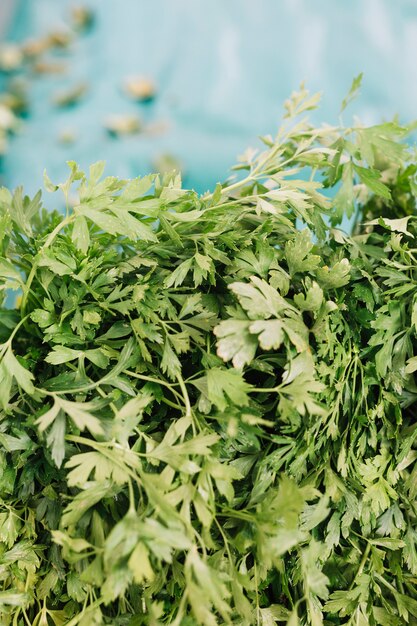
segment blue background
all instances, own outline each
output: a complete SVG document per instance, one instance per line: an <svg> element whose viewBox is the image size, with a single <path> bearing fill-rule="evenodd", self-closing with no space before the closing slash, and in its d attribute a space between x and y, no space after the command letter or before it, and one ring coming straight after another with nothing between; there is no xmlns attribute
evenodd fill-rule
<svg viewBox="0 0 417 626"><path fill-rule="evenodd" d="M59 181L66 177L66 160L73 159L85 166L101 158L107 161L107 172L122 177L131 177L151 170L154 159L161 153L171 153L180 159L185 169L185 184L202 192L227 177L237 155L249 145L256 145L257 135L276 132L284 101L303 79L312 91L324 91L323 107L315 115L315 122L337 123L339 106L354 77L361 71L365 74L361 97L345 112L345 122L351 122L353 113L366 123L391 118L396 112L404 122L415 118L417 111L417 0L208 0L90 0L87 4L96 11L96 23L91 32L77 39L65 59L69 68L66 76L34 78L31 85L31 114L3 160L3 182L11 187L22 184L30 194L42 186L42 173L45 166L52 180ZM69 26L69 8L75 3L65 0L21 0L17 3L7 39L18 41ZM103 128L103 120L110 115L137 112L147 122L168 124L167 131L157 136L136 135L120 139L110 138ZM153 104L139 105L127 99L121 88L126 77L140 74L154 78L158 85L158 96ZM89 94L74 109L58 110L51 105L51 96L60 88L70 86L81 79L90 82ZM73 130L79 138L72 146L62 146L57 137L64 130Z"/></svg>

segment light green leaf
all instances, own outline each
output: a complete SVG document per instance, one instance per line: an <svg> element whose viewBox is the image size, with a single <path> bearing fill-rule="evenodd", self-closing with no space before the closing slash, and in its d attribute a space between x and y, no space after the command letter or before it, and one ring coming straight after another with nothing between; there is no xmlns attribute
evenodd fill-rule
<svg viewBox="0 0 417 626"><path fill-rule="evenodd" d="M236 370L213 368L206 372L207 395L209 400L221 411L225 410L229 402L239 406L247 406L249 402L248 392L250 392L251 387L244 380L241 373Z"/></svg>
<svg viewBox="0 0 417 626"><path fill-rule="evenodd" d="M51 408L49 409L38 418L35 423L37 424L41 432L45 431L54 421L60 412L61 410L60 404L55 400Z"/></svg>
<svg viewBox="0 0 417 626"><path fill-rule="evenodd" d="M4 368L16 381L19 386L30 395L35 394L35 388L33 384L34 376L29 370L22 366L14 354L10 346L9 345L4 355L2 362Z"/></svg>
<svg viewBox="0 0 417 626"><path fill-rule="evenodd" d="M46 169L45 169L43 173L43 180L45 189L49 192L55 192L60 187L57 185L53 184L48 175Z"/></svg>
<svg viewBox="0 0 417 626"><path fill-rule="evenodd" d="M217 355L225 361L232 361L234 367L239 369L250 363L254 359L258 344L257 338L250 334L249 329L250 321L230 319L222 322L214 328L214 333L218 339L217 344Z"/></svg>
<svg viewBox="0 0 417 626"><path fill-rule="evenodd" d="M51 451L51 455L57 467L60 468L65 456L65 443L66 425L66 421L64 413L61 410L55 417L51 427L46 438L47 444Z"/></svg>
<svg viewBox="0 0 417 626"><path fill-rule="evenodd" d="M323 302L323 291L319 285L314 281L308 289L306 295L301 293L294 296L294 301L301 311L317 311L321 306Z"/></svg>
<svg viewBox="0 0 417 626"><path fill-rule="evenodd" d="M65 346L54 346L52 351L45 358L45 362L55 365L63 364L74 360L80 358L84 353L80 350L76 350L69 348Z"/></svg>
<svg viewBox="0 0 417 626"><path fill-rule="evenodd" d="M113 461L99 452L93 451L72 456L70 460L65 464L66 468L72 470L67 474L68 485L72 487L75 486L84 487L87 483L91 475L94 480L101 481L112 480L115 484L122 485L126 484L130 478L128 472L119 465L117 457Z"/></svg>
<svg viewBox="0 0 417 626"><path fill-rule="evenodd" d="M7 590L5 591L0 591L0 606L24 607L28 605L30 601L30 594L11 590Z"/></svg>
<svg viewBox="0 0 417 626"><path fill-rule="evenodd" d="M88 410L92 405L80 402L71 402L58 397L56 400L60 407L73 421L77 427L82 431L87 429L94 435L104 434L103 428L99 419L90 413Z"/></svg>
<svg viewBox="0 0 417 626"><path fill-rule="evenodd" d="M363 72L360 72L353 80L351 86L348 93L342 102L340 112L341 113L343 112L350 102L356 98L360 90L362 83L363 76Z"/></svg>
<svg viewBox="0 0 417 626"><path fill-rule="evenodd" d="M193 262L193 258L189 258L184 261L178 266L176 268L165 281L165 286L168 288L172 286L177 287L183 283L186 277L192 266Z"/></svg>
<svg viewBox="0 0 417 626"><path fill-rule="evenodd" d="M334 198L333 204L335 209L335 215L332 221L333 224L340 224L345 216L349 218L354 214L355 208L355 191L353 177L353 165L351 161L349 161L343 165L342 176L342 183Z"/></svg>
<svg viewBox="0 0 417 626"><path fill-rule="evenodd" d="M379 180L380 176L379 172L358 166L359 165L354 164L354 169L363 183L374 193L379 196L385 199L389 200L391 197L391 193L388 187Z"/></svg>
<svg viewBox="0 0 417 626"><path fill-rule="evenodd" d="M285 247L286 259L290 274L293 275L299 272L305 272L314 270L319 264L321 260L318 255L311 254L311 251L314 245L311 239L311 234L308 229L304 229L294 235L294 240L286 242Z"/></svg>
<svg viewBox="0 0 417 626"><path fill-rule="evenodd" d="M251 323L249 327L249 332L252 334L258 335L258 339L260 347L265 350L278 349L281 345L284 339L284 323L280 320L258 320Z"/></svg>
<svg viewBox="0 0 417 626"><path fill-rule="evenodd" d="M408 222L411 216L407 216L399 219L390 219L381 217L375 220L366 223L366 225L379 225L391 231L403 233L412 238L412 233L408 229Z"/></svg>
<svg viewBox="0 0 417 626"><path fill-rule="evenodd" d="M237 297L242 307L247 312L249 319L267 319L273 316L279 316L287 310L294 308L270 285L264 280L260 279L255 276L251 276L251 283L236 282L231 284L229 287Z"/></svg>
<svg viewBox="0 0 417 626"><path fill-rule="evenodd" d="M162 371L167 373L170 378L176 379L181 370L181 364L178 358L172 348L170 343L168 339L166 339L164 346L162 359L161 363L161 367Z"/></svg>
<svg viewBox="0 0 417 626"><path fill-rule="evenodd" d="M345 285L349 282L351 267L348 258L344 258L336 263L332 267L324 266L317 269L315 273L317 279L321 286L327 289L332 289L341 287Z"/></svg>
<svg viewBox="0 0 417 626"><path fill-rule="evenodd" d="M23 282L21 274L17 270L12 263L5 259L0 258L0 290L9 289L16 290L22 287Z"/></svg>
<svg viewBox="0 0 417 626"><path fill-rule="evenodd" d="M149 559L149 553L145 545L141 542L137 544L130 557L128 563L129 568L132 572L136 583L141 584L146 581L152 581L155 575Z"/></svg>
<svg viewBox="0 0 417 626"><path fill-rule="evenodd" d="M78 250L80 250L83 254L87 254L90 244L90 235L87 222L85 218L81 214L75 218L72 235L72 240Z"/></svg>
<svg viewBox="0 0 417 626"><path fill-rule="evenodd" d="M50 270L55 274L59 276L69 275L73 273L74 268L61 261L56 258L50 250L44 250L40 255L38 261L38 267L46 267Z"/></svg>

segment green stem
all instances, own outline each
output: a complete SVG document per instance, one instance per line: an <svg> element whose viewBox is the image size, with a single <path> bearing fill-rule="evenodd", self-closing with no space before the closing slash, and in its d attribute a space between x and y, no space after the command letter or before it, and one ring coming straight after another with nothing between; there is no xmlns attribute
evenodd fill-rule
<svg viewBox="0 0 417 626"><path fill-rule="evenodd" d="M398 590L392 585L387 581L381 575L377 573L375 573L375 578L377 579L394 594L398 594Z"/></svg>
<svg viewBox="0 0 417 626"><path fill-rule="evenodd" d="M99 607L99 606L105 601L101 598L97 600L82 612L77 615L71 620L65 625L67 626L76 626L85 616L85 614Z"/></svg>
<svg viewBox="0 0 417 626"><path fill-rule="evenodd" d="M43 252L52 244L54 240L63 228L73 221L74 216L68 216L63 220L61 221L49 235L44 243L41 247L35 260L33 264L25 285L23 289L23 294L21 306L21 311L22 315L24 315L31 286L37 270L39 265L39 255Z"/></svg>
<svg viewBox="0 0 417 626"><path fill-rule="evenodd" d="M277 152L282 148L282 144L278 144L272 149L266 155L245 178L230 185L222 189L221 194L222 196L228 194L232 191L239 188L244 186L250 182L255 182L257 177L261 173L266 173L261 171L267 163L276 156ZM294 156L291 156L290 158L283 161L280 165L280 167L284 167L293 160ZM213 195L213 193L206 195L204 199L210 199Z"/></svg>
<svg viewBox="0 0 417 626"><path fill-rule="evenodd" d="M171 401L164 397L162 397L161 400L163 403L172 408L174 408L180 411L182 410L182 407L178 404Z"/></svg>
<svg viewBox="0 0 417 626"><path fill-rule="evenodd" d="M186 417L192 417L192 410L190 401L187 389L184 381L181 374L179 372L177 376L177 377L180 388L183 395L183 398L186 410Z"/></svg>
<svg viewBox="0 0 417 626"><path fill-rule="evenodd" d="M368 542L364 552L356 574L349 588L349 590L353 588L357 580L363 572L366 562L368 558L371 547L371 544Z"/></svg>
<svg viewBox="0 0 417 626"><path fill-rule="evenodd" d="M129 512L134 514L136 513L135 502L134 492L132 480L129 478L128 484L129 494Z"/></svg>
<svg viewBox="0 0 417 626"><path fill-rule="evenodd" d="M169 383L160 379L151 377L145 375L139 374L129 370L124 370L124 373L137 379L161 385L167 387L171 389L175 383Z"/></svg>
<svg viewBox="0 0 417 626"><path fill-rule="evenodd" d="M172 626L180 626L180 625L183 620L185 612L185 609L187 601L187 591L186 588L181 598L176 618L175 619L173 623L172 621Z"/></svg>
<svg viewBox="0 0 417 626"><path fill-rule="evenodd" d="M169 389L173 395L177 398L177 400L181 401L182 397L173 387L181 384L179 383L169 383L161 379L155 378L140 374L134 372L129 370L124 370L124 373L134 378L147 382L151 382L165 387Z"/></svg>
<svg viewBox="0 0 417 626"><path fill-rule="evenodd" d="M254 388L250 390L250 393L278 393L279 391L279 386L272 388Z"/></svg>
<svg viewBox="0 0 417 626"><path fill-rule="evenodd" d="M4 345L3 343L3 348L7 348L11 345L14 338L20 328L25 322L29 317L29 315L26 315L25 317L20 320L13 330L10 336L5 343Z"/></svg>
<svg viewBox="0 0 417 626"><path fill-rule="evenodd" d="M205 213L206 213L215 209L219 208L223 210L225 208L237 205L240 208L242 205L242 203L248 202L252 200L256 199L260 196L256 195L248 195L238 199L229 201L221 204L222 205L216 205L208 207L205 209ZM224 189L228 189L230 188L226 188ZM239 181L242 182L244 181Z"/></svg>
<svg viewBox="0 0 417 626"><path fill-rule="evenodd" d="M26 609L23 609L23 613L25 620L28 625L29 626L31 626L31 623L29 619L25 610Z"/></svg>
<svg viewBox="0 0 417 626"><path fill-rule="evenodd" d="M254 567L254 580L255 584L256 604L256 612L257 626L259 626L261 622L260 620L261 618L260 610L259 597L258 575L257 568L257 564L255 560Z"/></svg>

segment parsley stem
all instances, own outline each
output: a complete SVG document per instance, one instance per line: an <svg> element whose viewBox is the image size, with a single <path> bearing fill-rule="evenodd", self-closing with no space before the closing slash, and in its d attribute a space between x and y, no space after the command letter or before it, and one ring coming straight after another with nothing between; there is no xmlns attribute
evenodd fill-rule
<svg viewBox="0 0 417 626"><path fill-rule="evenodd" d="M34 261L26 282L23 289L23 293L21 307L21 311L22 315L24 315L26 308L31 286L37 270L39 265L40 258L39 255L47 249L53 242L56 237L60 232L64 228L74 219L74 216L67 216L59 223L49 235L44 243L41 247L38 253L37 257Z"/></svg>
<svg viewBox="0 0 417 626"><path fill-rule="evenodd" d="M246 185L251 182L256 182L258 175L261 174L267 177L267 172L262 170L266 164L273 159L282 147L282 144L277 144L273 149L268 152L264 159L262 159L246 177L229 185L221 190L222 196L228 194L232 191ZM280 170L293 161L296 155L290 157L279 164ZM210 199L213 195L213 193L206 195L204 199Z"/></svg>
<svg viewBox="0 0 417 626"><path fill-rule="evenodd" d="M88 606L83 612L84 613L79 613L78 615L74 616L74 618L68 622L66 626L75 626L84 618L86 614L99 607L105 601L101 598L100 598Z"/></svg>
<svg viewBox="0 0 417 626"><path fill-rule="evenodd" d="M124 372L128 375L138 379L141 380L153 383L167 387L171 389L175 383L169 383L163 380L144 375L128 370L124 370Z"/></svg>
<svg viewBox="0 0 417 626"><path fill-rule="evenodd" d="M28 626L31 626L31 623L28 617L25 609L23 609L23 613L26 623L27 621Z"/></svg>
<svg viewBox="0 0 417 626"><path fill-rule="evenodd" d="M176 398L177 400L181 401L183 398L179 392L173 388L180 383L169 383L163 380L136 373L129 370L125 370L124 373L128 375L143 381L148 382L154 383L159 385L167 387Z"/></svg>
<svg viewBox="0 0 417 626"><path fill-rule="evenodd" d="M166 405L181 411L182 409L182 408L179 404L175 403L164 397L160 399Z"/></svg>
<svg viewBox="0 0 417 626"><path fill-rule="evenodd" d="M386 580L385 581L384 577L379 574L375 572L374 575L384 586L391 590L393 594L397 594L398 592L398 590Z"/></svg>
<svg viewBox="0 0 417 626"><path fill-rule="evenodd" d="M31 316L27 315L21 319L17 325L16 325L11 334L3 346L4 347L10 347L15 336L20 328L26 321L26 320Z"/></svg>
<svg viewBox="0 0 417 626"><path fill-rule="evenodd" d="M178 608L177 614L175 619L173 623L172 621L172 626L180 626L183 620L187 599L187 592L186 589L182 595Z"/></svg>
<svg viewBox="0 0 417 626"><path fill-rule="evenodd" d="M177 376L177 377L180 388L182 392L186 410L186 417L192 417L192 412L191 405L187 389L184 381L181 374L179 372Z"/></svg>
<svg viewBox="0 0 417 626"><path fill-rule="evenodd" d="M356 574L349 588L349 590L353 588L357 580L361 575L363 572L366 562L368 558L371 547L371 543L368 542L367 544L360 563Z"/></svg>
<svg viewBox="0 0 417 626"><path fill-rule="evenodd" d="M259 626L261 622L260 621L261 616L260 612L259 595L259 586L258 579L257 564L255 559L254 566L254 581L255 587L256 609L256 614L257 626Z"/></svg>
<svg viewBox="0 0 417 626"><path fill-rule="evenodd" d="M279 390L280 386L276 386L278 387L270 388L254 388L250 389L250 392L253 393L279 393Z"/></svg>
<svg viewBox="0 0 417 626"><path fill-rule="evenodd" d="M129 496L129 512L134 514L136 513L135 502L134 492L132 480L129 478L128 482Z"/></svg>

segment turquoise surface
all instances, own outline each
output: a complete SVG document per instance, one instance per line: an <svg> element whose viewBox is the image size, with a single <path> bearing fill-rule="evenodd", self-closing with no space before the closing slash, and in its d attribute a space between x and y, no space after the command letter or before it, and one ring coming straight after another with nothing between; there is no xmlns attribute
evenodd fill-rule
<svg viewBox="0 0 417 626"><path fill-rule="evenodd" d="M409 0L248 0L92 0L88 4L96 11L96 23L91 32L78 39L67 57L69 71L65 76L36 78L31 85L31 114L3 161L3 182L12 187L21 184L31 193L41 186L44 167L54 181L65 179L67 159L73 159L85 166L99 159L107 160L107 171L118 176L131 177L151 170L154 159L161 153L169 152L180 158L185 170L185 184L202 192L227 177L237 154L256 142L258 134L275 132L285 98L305 79L311 90L325 91L323 106L315 115L316 121L337 122L339 105L354 76L363 71L365 75L361 98L345 114L348 123L356 113L364 122L372 122L398 114L403 121L413 119L417 113L417 2ZM64 0L19 0L9 35L9 40L20 40L68 25L69 7L75 3ZM167 124L166 131L156 136L137 135L121 139L111 139L103 128L103 121L108 115L137 112L146 122ZM153 104L139 105L127 100L121 88L126 76L144 74L156 79L159 94ZM72 85L80 80L89 81L89 94L74 108L59 111L51 105L51 96L60 88ZM79 137L73 145L63 147L57 139L63 130L73 130Z"/></svg>

